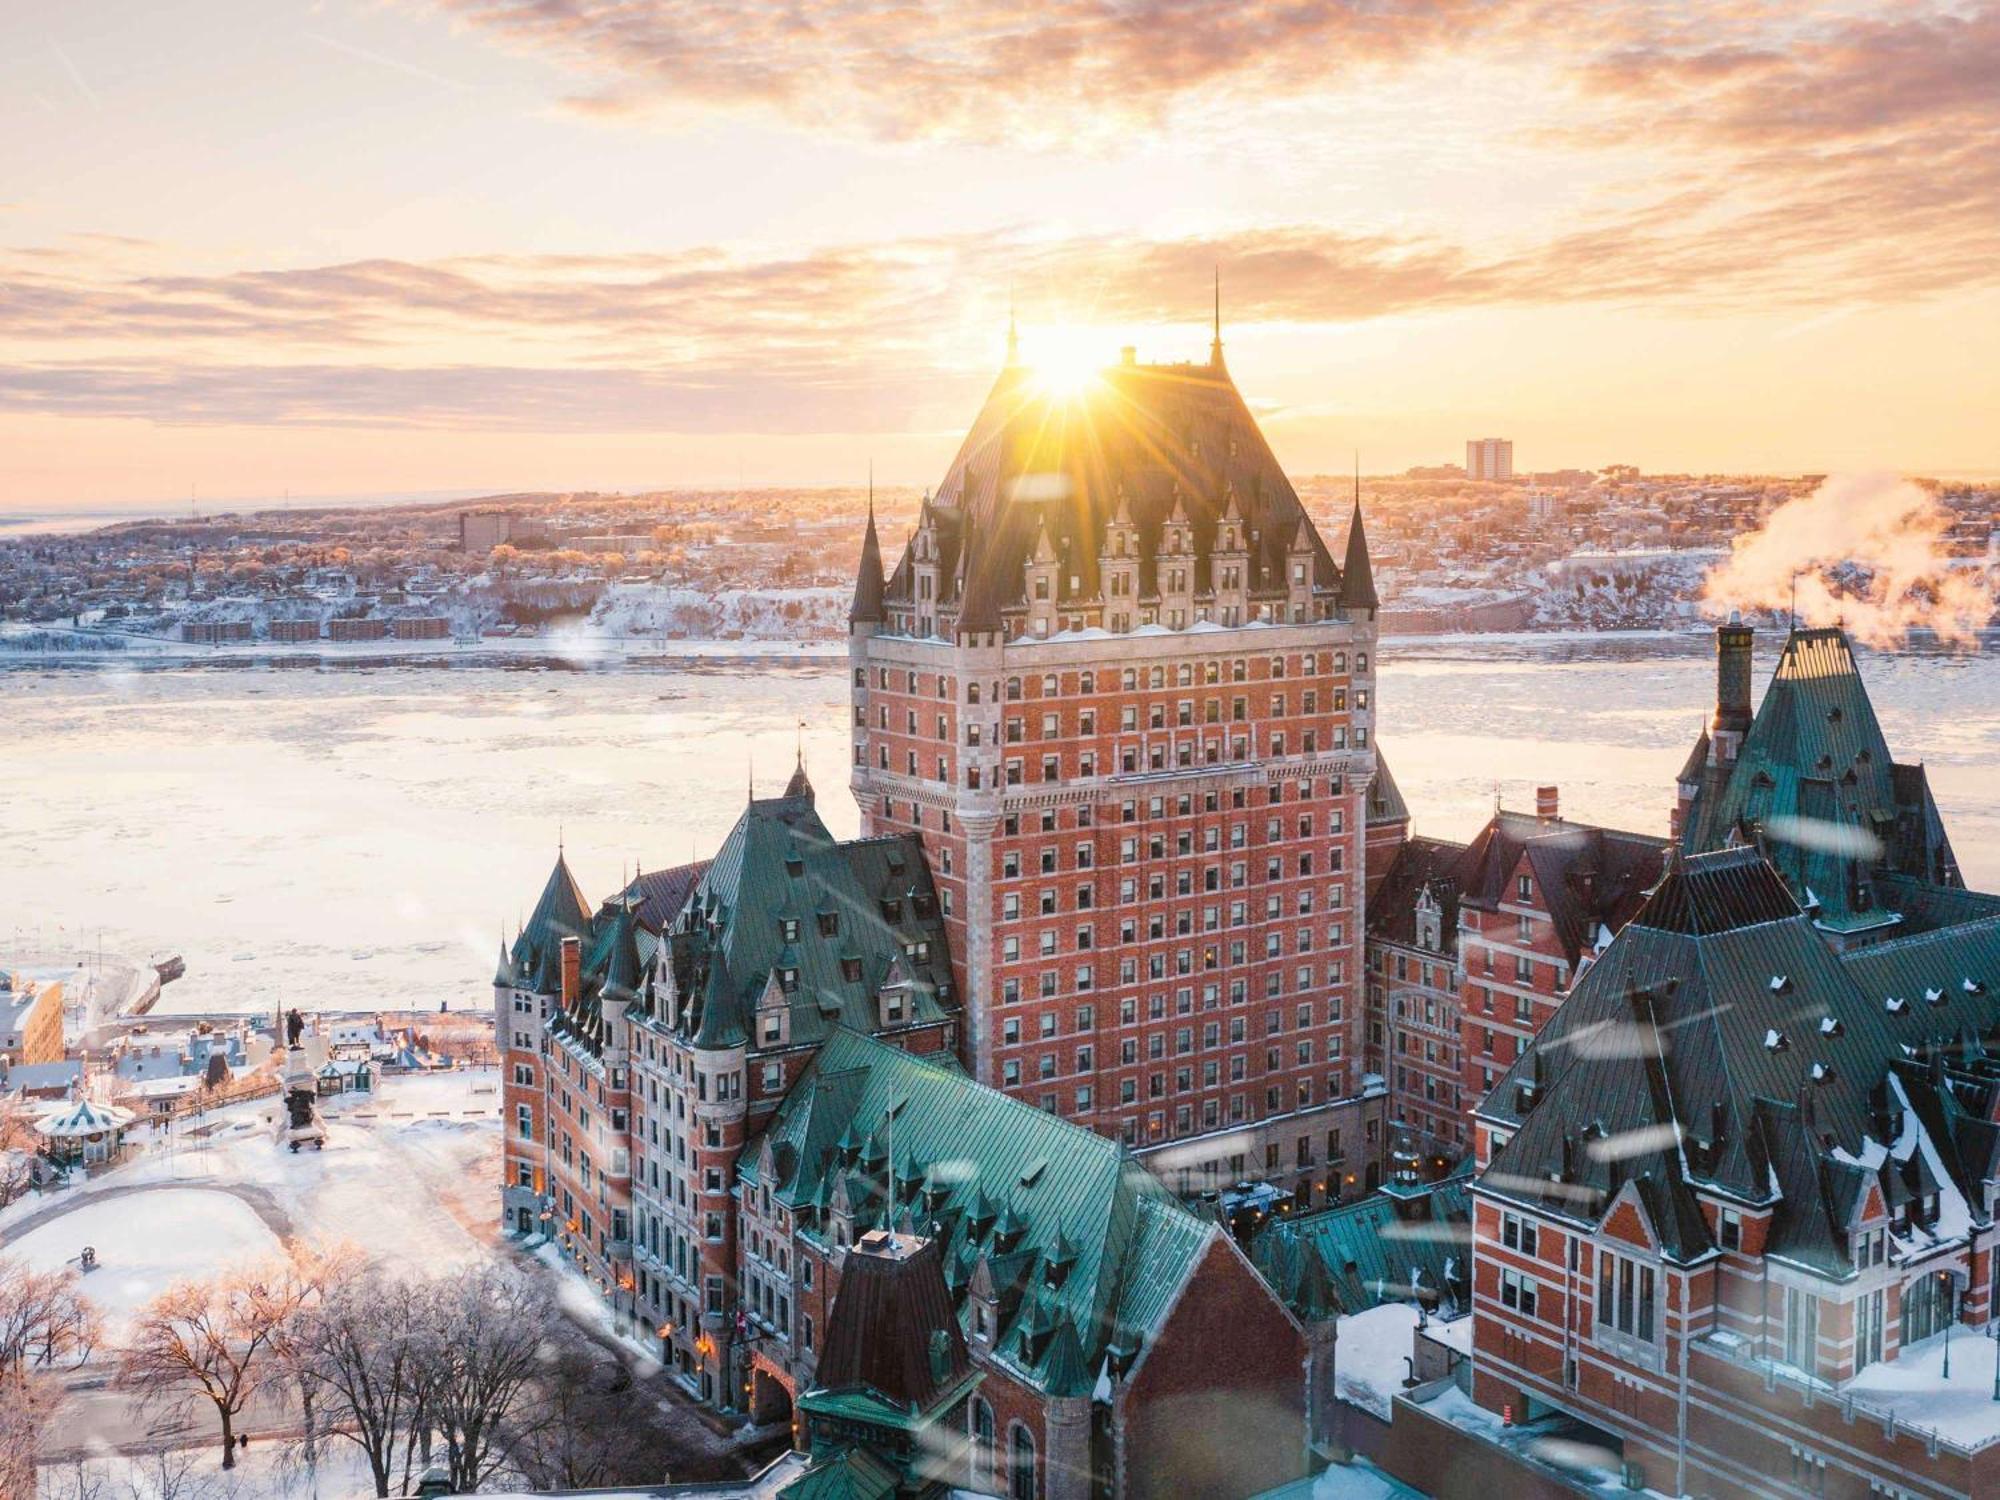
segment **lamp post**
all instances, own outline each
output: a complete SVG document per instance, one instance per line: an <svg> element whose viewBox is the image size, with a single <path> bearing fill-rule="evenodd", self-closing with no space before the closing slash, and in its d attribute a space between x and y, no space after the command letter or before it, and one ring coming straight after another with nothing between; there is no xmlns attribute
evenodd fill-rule
<svg viewBox="0 0 2000 1500"><path fill-rule="evenodd" d="M1951 1289L1949 1272L1939 1271L1938 1276L1945 1307L1945 1336L1942 1367L1942 1378L1948 1380L1950 1376L1950 1337L1954 1311L1951 1301Z"/></svg>

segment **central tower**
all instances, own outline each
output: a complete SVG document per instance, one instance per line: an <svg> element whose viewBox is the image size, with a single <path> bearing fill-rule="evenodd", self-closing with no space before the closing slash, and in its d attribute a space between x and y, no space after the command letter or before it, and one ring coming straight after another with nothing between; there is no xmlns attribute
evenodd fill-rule
<svg viewBox="0 0 2000 1500"><path fill-rule="evenodd" d="M868 833L910 832L923 841L938 886L965 1011L964 1059L978 1080L1167 1159L1151 1163L1189 1191L1251 1177L1287 1179L1317 1200L1339 1194L1341 1158L1370 1156L1379 1082L1360 1075L1364 800L1376 766L1370 736L1377 603L1357 501L1340 563L1322 541L1223 364L1219 334L1206 363L1139 364L1131 352L1081 385L1051 383L1011 357L886 578L872 508L850 618L854 789Z"/></svg>

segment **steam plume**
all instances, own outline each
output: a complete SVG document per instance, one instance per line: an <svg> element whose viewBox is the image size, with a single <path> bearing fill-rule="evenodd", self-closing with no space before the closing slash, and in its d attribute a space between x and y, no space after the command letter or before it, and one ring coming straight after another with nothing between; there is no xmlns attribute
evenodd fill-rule
<svg viewBox="0 0 2000 1500"><path fill-rule="evenodd" d="M1802 623L1825 625L1840 621L1857 637L1877 646L1899 643L1914 629L1928 629L1953 645L1976 645L1978 631L1989 623L1996 605L1992 581L1981 565L1954 565L1943 542L1953 516L1932 494L1915 484L1889 475L1869 474L1830 477L1811 494L1785 502L1757 532L1736 539L1729 560L1710 572L1704 586L1703 601L1722 609L1784 611L1791 606L1796 584L1796 608Z"/></svg>

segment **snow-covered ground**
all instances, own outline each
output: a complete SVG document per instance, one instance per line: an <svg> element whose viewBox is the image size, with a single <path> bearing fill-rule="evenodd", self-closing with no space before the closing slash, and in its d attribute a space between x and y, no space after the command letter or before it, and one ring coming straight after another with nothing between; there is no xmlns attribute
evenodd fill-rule
<svg viewBox="0 0 2000 1500"><path fill-rule="evenodd" d="M38 1266L62 1264L88 1243L97 1250L100 1268L85 1278L84 1289L108 1316L107 1344L115 1344L121 1320L174 1280L207 1275L230 1262L270 1253L282 1238L316 1244L348 1243L390 1267L431 1272L490 1253L497 1235L498 1075L492 1069L381 1078L379 1092L324 1101L328 1132L324 1150L289 1153L275 1141L278 1100L253 1101L180 1123L171 1135L151 1125L134 1132L140 1148L134 1159L61 1193L28 1196L0 1212L0 1253L19 1254Z"/></svg>
<svg viewBox="0 0 2000 1500"><path fill-rule="evenodd" d="M615 637L778 640L835 639L844 636L850 591L831 587L769 588L708 590L653 583L620 583L607 587L590 616L588 629L592 634Z"/></svg>
<svg viewBox="0 0 2000 1500"><path fill-rule="evenodd" d="M113 1346L123 1344L129 1317L175 1282L212 1268L261 1258L279 1250L279 1240L246 1202L214 1189L165 1187L81 1204L76 1209L26 1233L8 1247L8 1254L38 1271L58 1270L74 1264L84 1246L96 1249L100 1267L86 1276L82 1288L105 1318L104 1339Z"/></svg>
<svg viewBox="0 0 2000 1500"><path fill-rule="evenodd" d="M361 1449L350 1441L323 1438L309 1467L300 1443L260 1442L240 1451L236 1467L224 1472L214 1443L130 1457L114 1453L73 1462L46 1465L39 1471L36 1500L244 1500L361 1500L374 1495L374 1485Z"/></svg>

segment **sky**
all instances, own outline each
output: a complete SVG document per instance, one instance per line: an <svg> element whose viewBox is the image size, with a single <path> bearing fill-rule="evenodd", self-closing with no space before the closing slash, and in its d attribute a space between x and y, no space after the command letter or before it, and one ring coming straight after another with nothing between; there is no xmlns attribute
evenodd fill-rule
<svg viewBox="0 0 2000 1500"><path fill-rule="evenodd" d="M0 495L12 510L390 492L838 483L934 484L995 373L1013 307L1024 351L1136 345L1142 359L1204 358L1215 275L1230 368L1295 474L1460 460L1467 437L1512 436L1523 469L1634 463L1655 471L2000 473L2000 4L1579 3L1575 0L781 0L104 0L0 7Z"/></svg>

